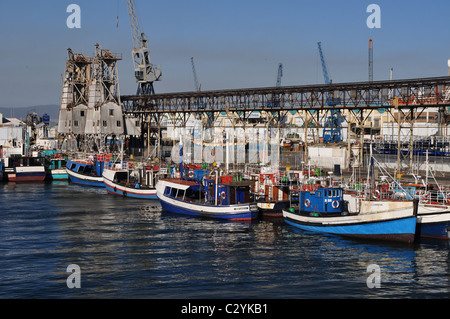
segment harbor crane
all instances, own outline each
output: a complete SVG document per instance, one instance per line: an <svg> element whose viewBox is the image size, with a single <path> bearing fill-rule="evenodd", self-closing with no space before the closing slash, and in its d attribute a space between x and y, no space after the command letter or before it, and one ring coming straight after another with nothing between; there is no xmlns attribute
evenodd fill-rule
<svg viewBox="0 0 450 319"><path fill-rule="evenodd" d="M133 46L132 55L134 67L134 73L136 81L138 84L137 95L143 95L155 94L153 84L154 81L160 81L162 78L162 72L160 68L155 66L151 63L150 54L148 46L148 40L144 32L142 32L136 13L134 2L133 0L127 0L128 10L133 39Z"/></svg>
<svg viewBox="0 0 450 319"><path fill-rule="evenodd" d="M323 137L324 143L334 143L342 141L340 125L342 121L342 119L339 111L331 110L329 115L324 124ZM332 85L332 80L329 75L327 65L323 54L321 45L321 41L317 42L322 67L325 84ZM335 98L333 92L331 98L327 92L326 96L327 106L335 106L341 103L339 98Z"/></svg>
<svg viewBox="0 0 450 319"><path fill-rule="evenodd" d="M283 73L283 68L282 63L279 63L277 71L277 74L276 87L280 87L281 85L281 80ZM273 98L272 102L268 103L267 106L267 107L271 108L272 107L279 107L279 102L280 98L278 94L275 94Z"/></svg>
<svg viewBox="0 0 450 319"><path fill-rule="evenodd" d="M201 90L201 84L199 84L196 71L194 62L194 58L192 56L191 58L192 70L193 72L195 88L195 91L200 92Z"/></svg>
<svg viewBox="0 0 450 319"><path fill-rule="evenodd" d="M201 84L199 84L199 83L196 70L194 61L194 57L191 57L191 62L194 80L195 89L196 93L201 91ZM208 127L212 127L213 118L214 118L212 113L208 112L207 114L206 112L206 122ZM198 99L196 99L196 104L198 109L204 108L203 98L201 97ZM199 116L199 113L194 116Z"/></svg>
<svg viewBox="0 0 450 319"><path fill-rule="evenodd" d="M283 75L283 68L282 63L279 63L278 69L277 78L276 86L279 87L281 86L281 79Z"/></svg>

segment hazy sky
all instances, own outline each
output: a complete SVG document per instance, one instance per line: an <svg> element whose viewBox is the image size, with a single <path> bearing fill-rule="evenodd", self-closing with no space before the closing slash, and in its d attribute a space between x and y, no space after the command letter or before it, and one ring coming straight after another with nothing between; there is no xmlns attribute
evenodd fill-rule
<svg viewBox="0 0 450 319"><path fill-rule="evenodd" d="M387 80L392 66L394 79L439 76L447 75L447 61L450 57L450 25L448 21L450 0L413 1L351 0L340 1L324 0L189 0L135 0L139 21L148 37L152 62L161 66L164 80L155 84L156 93L193 91L194 83L190 58L194 57L199 80L203 90L275 86L278 63L283 63L282 85L295 85L323 83L322 71L316 41L321 41L333 83L368 80L368 39L374 38L374 80ZM118 63L121 94L134 94L136 89L131 58L132 40L126 0L53 0L31 1L2 1L0 16L0 107L18 107L60 103L62 87L61 76L64 70L68 47L89 56L93 54L95 42L114 53L123 53L123 60ZM366 26L367 6L373 2L381 7L381 29L371 29ZM67 6L73 2L81 7L81 29L67 28ZM117 14L119 18L118 28L116 24Z"/></svg>

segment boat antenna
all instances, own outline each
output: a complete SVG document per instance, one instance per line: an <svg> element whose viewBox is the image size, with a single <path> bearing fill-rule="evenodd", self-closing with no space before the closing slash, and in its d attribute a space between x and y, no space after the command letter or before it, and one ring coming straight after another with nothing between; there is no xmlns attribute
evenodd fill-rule
<svg viewBox="0 0 450 319"><path fill-rule="evenodd" d="M183 147L182 138L180 135L180 153L179 151L180 159L180 178L183 179L184 170L183 169Z"/></svg>

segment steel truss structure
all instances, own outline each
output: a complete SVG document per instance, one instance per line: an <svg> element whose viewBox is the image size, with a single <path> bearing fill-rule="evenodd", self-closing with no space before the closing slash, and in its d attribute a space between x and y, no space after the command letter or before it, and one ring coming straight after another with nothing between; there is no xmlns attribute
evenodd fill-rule
<svg viewBox="0 0 450 319"><path fill-rule="evenodd" d="M170 114L180 120L178 125L183 126L186 122L186 115L193 113L200 117L214 117L221 113L231 117L236 121L245 122L253 111L266 111L268 127L280 127L283 118L289 113L301 112L305 121L305 131L308 131L308 123L313 123L316 128L321 127L327 112L332 111L340 111L348 114L347 120L349 128L351 123L361 128L366 120L374 111L389 112L393 117L398 126L399 141L401 129L408 127L411 131L411 140L415 120L428 108L437 108L443 112L450 104L450 76L440 77L364 82L336 83L316 85L288 86L193 92L185 92L143 95L121 95L123 113L140 117L159 130L163 114ZM402 171L400 162L409 160L409 170L412 164L412 148L408 154L398 154L398 172ZM326 103L331 99L340 100L338 105ZM362 144L363 140L362 132L359 136Z"/></svg>

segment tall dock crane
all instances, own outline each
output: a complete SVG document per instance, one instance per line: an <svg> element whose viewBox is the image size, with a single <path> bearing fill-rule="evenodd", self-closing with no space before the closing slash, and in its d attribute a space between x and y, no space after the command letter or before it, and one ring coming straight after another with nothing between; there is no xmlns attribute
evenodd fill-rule
<svg viewBox="0 0 450 319"><path fill-rule="evenodd" d="M276 86L279 87L281 86L281 79L283 75L283 67L282 63L279 63L277 75L277 79Z"/></svg>
<svg viewBox="0 0 450 319"><path fill-rule="evenodd" d="M342 141L340 124L342 119L339 111L330 110L330 116L326 119L324 127L323 136L324 143L334 143ZM321 41L317 42L322 66L325 84L330 85L332 84L328 71L325 59L323 54L321 45ZM326 93L327 105L331 106L335 106L340 104L340 99L333 96L329 97Z"/></svg>
<svg viewBox="0 0 450 319"><path fill-rule="evenodd" d="M331 84L332 82L329 76L326 63L322 50L321 45L321 41L320 41L318 42L317 42L322 66L324 80L325 82L325 84Z"/></svg>
<svg viewBox="0 0 450 319"><path fill-rule="evenodd" d="M193 72L195 88L196 91L199 92L201 91L201 84L199 84L196 71L194 62L194 58L192 56L191 58L192 70Z"/></svg>
<svg viewBox="0 0 450 319"><path fill-rule="evenodd" d="M162 77L162 72L160 68L152 65L148 45L148 40L144 32L142 32L136 13L134 2L133 0L127 0L128 10L132 32L134 48L133 47L132 53L134 68L134 73L136 81L138 84L137 95L148 94L154 94L153 81L160 81Z"/></svg>
<svg viewBox="0 0 450 319"><path fill-rule="evenodd" d="M283 68L282 63L279 63L278 65L277 74L276 87L280 87L281 85L281 79L283 75ZM279 94L275 94L273 98L272 102L268 103L267 106L268 107L278 107L279 105L280 98Z"/></svg>

